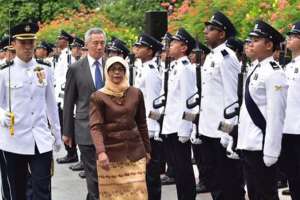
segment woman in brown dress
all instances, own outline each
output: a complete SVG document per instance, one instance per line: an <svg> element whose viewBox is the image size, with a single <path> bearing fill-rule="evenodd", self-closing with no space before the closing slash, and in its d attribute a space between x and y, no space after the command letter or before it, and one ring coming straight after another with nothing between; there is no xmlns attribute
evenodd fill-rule
<svg viewBox="0 0 300 200"><path fill-rule="evenodd" d="M145 178L146 163L150 162L150 153L151 149L146 121L145 107L142 93L139 89L129 86L128 79L128 66L124 59L120 57L111 57L106 62L104 71L106 79L105 87L92 94L90 102L90 125L91 135L95 146L98 159L98 164L97 168L98 172L99 189L100 199L104 200L108 199L113 200L129 200L136 199L141 200L148 199Z"/></svg>

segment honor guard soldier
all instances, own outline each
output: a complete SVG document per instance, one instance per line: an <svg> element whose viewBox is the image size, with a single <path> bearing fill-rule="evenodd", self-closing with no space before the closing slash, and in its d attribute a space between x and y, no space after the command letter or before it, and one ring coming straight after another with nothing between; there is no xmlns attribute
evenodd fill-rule
<svg viewBox="0 0 300 200"><path fill-rule="evenodd" d="M207 173L201 148L203 146L200 144L192 144L192 147L194 156L199 174L199 181L196 185L196 192L199 193L203 193L208 192L208 173ZM207 55L210 53L210 49L204 45L200 42L198 42L198 47L201 51L201 61L200 66L203 66L204 63ZM193 67L196 67L196 54L197 48L194 48L190 54L189 57L190 61L193 65Z"/></svg>
<svg viewBox="0 0 300 200"><path fill-rule="evenodd" d="M178 200L195 200L196 196L195 186L195 178L191 161L191 147L190 136L192 129L193 123L182 119L183 114L185 111L190 112L192 111L186 107L186 100L196 92L196 83L195 70L189 61L187 57L195 46L195 41L185 29L180 28L174 37L173 35L169 51L170 55L175 58L175 65L171 72L168 82L168 91L165 114L163 125L162 134L167 136L171 147L170 152L174 162L175 178L177 193Z"/></svg>
<svg viewBox="0 0 300 200"><path fill-rule="evenodd" d="M38 30L38 25L31 23L25 22L9 29L13 39L12 44L16 51L16 56L12 64L4 67L0 73L0 97L2 100L0 104L0 121L1 125L0 144L0 149L12 159L13 181L11 184L15 191L16 200L26 199L27 179L27 174L28 164L31 168L33 196L33 200L47 200L51 199L51 168L52 150L59 151L61 142L61 135L53 82L50 67L40 60L33 59L34 52L35 34ZM53 134L56 140L53 147ZM50 130L48 124L48 120L51 128Z"/></svg>
<svg viewBox="0 0 300 200"><path fill-rule="evenodd" d="M3 66L7 65L8 61L12 61L15 57L16 56L16 52L14 48L12 48L11 44L8 43L13 40L12 39L12 38L7 37L5 38L1 41L0 48L3 49L3 53L4 57L0 63L0 69L2 64Z"/></svg>
<svg viewBox="0 0 300 200"><path fill-rule="evenodd" d="M299 70L300 64L300 20L293 23L291 31L287 33L287 47L292 53L292 61L286 66L286 70L285 72L287 76L289 88L288 89L287 101L286 116L283 131L282 148L283 156L285 163L285 171L287 175L291 197L293 199L300 199L300 192L299 190L300 180L300 119L299 114L300 116L300 95L299 91L300 87L300 74Z"/></svg>
<svg viewBox="0 0 300 200"><path fill-rule="evenodd" d="M198 46L201 51L201 66L203 66L205 60L207 55L210 53L210 49L206 46L204 45L200 42L198 42ZM189 58L191 63L194 64L196 63L196 54L197 48L194 48L190 54L189 53Z"/></svg>
<svg viewBox="0 0 300 200"><path fill-rule="evenodd" d="M237 58L240 64L241 67L242 63L242 55L244 47L244 43L240 39L228 38L228 40L226 42L226 46L228 47L235 52Z"/></svg>
<svg viewBox="0 0 300 200"><path fill-rule="evenodd" d="M63 104L64 90L66 79L66 75L68 68L68 67L72 62L71 56L70 45L73 42L74 38L68 33L63 30L62 29L60 34L57 38L58 47L61 49L61 53L58 60L57 64L55 68L55 72L56 88L55 87L56 95L56 100L57 100L59 116L60 120L61 130L63 130ZM78 160L77 150L76 145L74 139L72 147L65 145L65 148L68 154L64 157L56 159L58 163L66 163L77 162Z"/></svg>
<svg viewBox="0 0 300 200"><path fill-rule="evenodd" d="M218 130L220 121L230 124L236 124L237 118L225 119L223 114L226 107L237 101L237 84L238 74L241 68L234 52L226 46L225 42L229 37L233 37L237 34L235 28L229 19L222 12L215 12L210 21L205 22L205 42L210 46L211 51L207 56L201 71L202 81L201 87L202 87L200 116L199 125L199 132L202 136L202 145L203 155L206 163L209 180L208 181L210 191L214 200L238 200L244 198L244 190L240 189L237 170L238 168L235 161L230 159L226 155L226 147L229 141L227 136L224 144L220 139L222 135L229 135ZM228 112L233 112L233 108Z"/></svg>
<svg viewBox="0 0 300 200"><path fill-rule="evenodd" d="M249 46L252 40L251 41L251 37L250 39L249 37L245 39L244 42L244 50L247 58L250 58L250 63L251 61L250 65L247 65L247 67L246 72L248 73L252 70L253 70L256 65L258 64L258 60L254 57L252 52L250 52L250 48Z"/></svg>
<svg viewBox="0 0 300 200"><path fill-rule="evenodd" d="M130 52L126 47L124 42L116 38L113 42L112 40L110 47L108 49L109 53L108 55L109 57L116 56L122 57L123 59L127 59L126 58Z"/></svg>
<svg viewBox="0 0 300 200"><path fill-rule="evenodd" d="M40 59L49 64L51 67L52 74L54 85L57 83L55 83L54 74L54 69L52 59L48 58L49 54L53 51L52 47L46 42L45 41L41 41L39 45L36 46L36 49L35 54L37 59Z"/></svg>
<svg viewBox="0 0 300 200"><path fill-rule="evenodd" d="M146 34L142 34L135 45L136 47L136 52L135 57L141 59L142 63L142 68L137 74L135 81L135 87L138 87L142 91L144 98L146 109L146 116L149 116L150 111L154 112L158 112L158 109L153 109L153 103L154 99L158 97L160 93L162 85L161 77L154 61L153 62L153 58L157 52L162 50L162 45L158 41ZM161 142L154 140L154 136L156 128L157 123L154 119L147 118L147 124L151 145L151 158L150 162L147 166L146 175L147 187L149 200L156 200L161 199L161 189L160 170Z"/></svg>
<svg viewBox="0 0 300 200"><path fill-rule="evenodd" d="M252 40L249 47L252 54L259 62L251 72L246 79L243 103L240 113L238 132L238 139L237 148L241 150L242 163L247 185L249 199L267 199L278 200L277 181L276 177L277 169L276 163L281 151L281 142L283 130L285 115L287 92L287 79L282 69L275 62L272 55L279 43L284 41L284 37L276 30L264 21L257 20L254 29L250 32L249 36Z"/></svg>
<svg viewBox="0 0 300 200"><path fill-rule="evenodd" d="M71 50L71 55L72 55L71 59L71 63L73 63L79 60L80 58L81 60L82 48L83 46L84 48L84 41L77 37L75 37L71 45L70 44Z"/></svg>

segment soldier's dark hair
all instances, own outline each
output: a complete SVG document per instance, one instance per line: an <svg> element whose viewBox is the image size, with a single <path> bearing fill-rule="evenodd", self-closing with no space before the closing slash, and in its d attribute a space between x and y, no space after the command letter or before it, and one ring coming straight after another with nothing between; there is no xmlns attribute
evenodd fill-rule
<svg viewBox="0 0 300 200"><path fill-rule="evenodd" d="M265 40L265 44L269 43L270 42L274 43L273 44L273 48L272 52L274 53L276 50L278 45L276 43L275 44L273 40L272 42L272 40L268 38L264 38Z"/></svg>

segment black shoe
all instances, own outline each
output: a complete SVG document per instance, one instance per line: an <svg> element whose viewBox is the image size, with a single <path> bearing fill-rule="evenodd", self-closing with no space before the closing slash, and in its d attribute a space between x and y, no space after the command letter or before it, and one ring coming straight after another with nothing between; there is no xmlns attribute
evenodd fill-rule
<svg viewBox="0 0 300 200"><path fill-rule="evenodd" d="M290 192L290 190L288 188L287 190L283 190L282 193L282 195L291 195Z"/></svg>
<svg viewBox="0 0 300 200"><path fill-rule="evenodd" d="M277 181L277 187L278 189L283 188L284 188L288 187L287 182L288 181Z"/></svg>
<svg viewBox="0 0 300 200"><path fill-rule="evenodd" d="M82 161L78 162L77 164L73 165L72 164L69 168L74 171L80 171L84 170Z"/></svg>
<svg viewBox="0 0 300 200"><path fill-rule="evenodd" d="M171 177L169 177L165 175L161 180L162 184L162 185L166 185L175 184L175 179Z"/></svg>
<svg viewBox="0 0 300 200"><path fill-rule="evenodd" d="M67 155L65 157L56 159L57 163L61 164L68 163L78 162L78 156L76 155L73 156Z"/></svg>
<svg viewBox="0 0 300 200"><path fill-rule="evenodd" d="M201 183L197 183L199 184L196 184L196 193L204 193L209 192L208 188L205 184Z"/></svg>
<svg viewBox="0 0 300 200"><path fill-rule="evenodd" d="M86 178L85 171L83 171L79 173L79 177L82 178Z"/></svg>

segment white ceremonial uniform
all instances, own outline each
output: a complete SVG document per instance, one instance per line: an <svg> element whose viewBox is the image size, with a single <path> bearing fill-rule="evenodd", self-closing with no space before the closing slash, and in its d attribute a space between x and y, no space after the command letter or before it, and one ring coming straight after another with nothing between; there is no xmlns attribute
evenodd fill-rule
<svg viewBox="0 0 300 200"><path fill-rule="evenodd" d="M15 116L14 136L11 136L9 128L4 125L4 113L9 110L9 82L8 67L0 71L0 124L0 149L9 152L26 155L35 155L35 144L41 154L47 152L52 151L52 132L57 140L55 145L60 145L61 139L60 126L58 116L57 105L55 99L53 80L50 67L46 65L39 64L35 59L31 59L28 63L26 63L15 56L14 62L10 67L11 104L11 109ZM37 75L38 72L44 72L45 76L42 84ZM51 127L51 131L49 128L47 119L48 117ZM43 69L39 71L34 70L41 66Z"/></svg>
<svg viewBox="0 0 300 200"><path fill-rule="evenodd" d="M264 155L275 157L279 156L281 148L281 144L282 134L285 116L287 89L288 89L287 80L283 70L278 65L275 69L271 64L271 62L275 62L272 56L259 63L258 67L253 69L254 71L250 79L249 88L249 92L253 100L259 109L266 121L266 129L264 146L263 150L263 135L262 130L255 125L249 114L245 104L245 97L243 98L243 102L240 113L239 124L238 131L239 129L237 148L241 150L257 151L262 150Z"/></svg>
<svg viewBox="0 0 300 200"><path fill-rule="evenodd" d="M285 72L288 79L288 83L289 87L287 97L287 101L286 116L283 131L283 133L300 135L300 82L300 70L299 72L300 64L300 56L298 56L292 60L286 67L286 71Z"/></svg>
<svg viewBox="0 0 300 200"><path fill-rule="evenodd" d="M199 133L208 137L215 138L220 138L223 132L219 131L218 128L220 121L230 124L236 124L237 120L237 116L231 119L224 119L223 113L225 108L231 104L237 101L237 86L238 74L241 69L239 62L234 52L223 43L217 47L211 50L211 51L206 57L205 62L201 70L202 89L201 100L201 104L199 126ZM234 112L234 106L233 106L226 112Z"/></svg>
<svg viewBox="0 0 300 200"><path fill-rule="evenodd" d="M56 82L55 93L57 103L61 103L61 106L63 106L63 98L59 97L60 93L63 93L62 88L66 81L66 75L68 68L69 64L72 62L68 63L68 52L70 55L71 51L67 48L66 48L62 50L55 68L55 72L54 73Z"/></svg>
<svg viewBox="0 0 300 200"><path fill-rule="evenodd" d="M155 131L158 122L152 119L148 118L150 111L154 112L158 112L158 109L154 109L153 107L153 103L154 99L158 97L160 93L162 85L162 80L153 60L151 60L142 64L141 70L139 70L135 79L135 87L138 87L142 91L144 98L146 109L148 131Z"/></svg>
<svg viewBox="0 0 300 200"><path fill-rule="evenodd" d="M184 112L192 112L192 110L186 107L186 100L193 95L196 91L196 84L195 69L188 60L187 56L180 57L178 60L174 61L175 65L170 74L168 82L168 91L166 107L164 120L162 134L166 134L177 133L179 137L190 137L192 130L193 125L192 122L184 120L182 118Z"/></svg>
<svg viewBox="0 0 300 200"><path fill-rule="evenodd" d="M49 63L51 66L51 71L53 79L53 82L55 86L56 84L55 75L55 71L53 61L53 57L49 58L51 57L48 57L44 59L44 62Z"/></svg>

